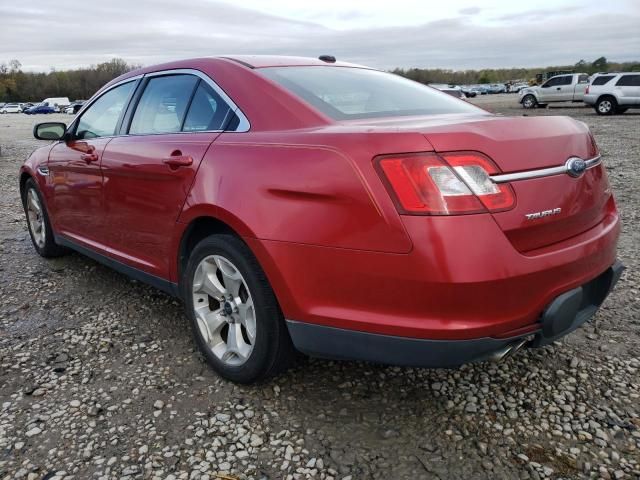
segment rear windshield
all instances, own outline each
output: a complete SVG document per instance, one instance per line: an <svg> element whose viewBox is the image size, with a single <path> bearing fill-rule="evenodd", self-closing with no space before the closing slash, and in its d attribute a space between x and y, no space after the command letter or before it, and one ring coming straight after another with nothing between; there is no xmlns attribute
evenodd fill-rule
<svg viewBox="0 0 640 480"><path fill-rule="evenodd" d="M437 90L393 74L368 69L343 67L303 66L301 67L272 67L260 69L261 73L332 118L338 120L393 116L425 115L467 113L479 113L485 111Z"/></svg>

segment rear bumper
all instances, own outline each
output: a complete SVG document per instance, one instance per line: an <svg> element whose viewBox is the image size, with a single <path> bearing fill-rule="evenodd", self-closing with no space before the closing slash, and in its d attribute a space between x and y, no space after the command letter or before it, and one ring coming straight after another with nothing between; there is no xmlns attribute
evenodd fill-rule
<svg viewBox="0 0 640 480"><path fill-rule="evenodd" d="M294 344L298 350L311 356L333 359L361 360L394 365L439 368L451 368L467 363L485 360L513 345L521 345L526 338L528 346L535 347L544 346L571 332L592 318L599 307L618 281L625 267L617 260L612 266L594 279L556 297L545 309L539 320L537 329L524 335L502 338L487 337L462 340L435 340L384 335L344 329L288 320L287 325Z"/></svg>

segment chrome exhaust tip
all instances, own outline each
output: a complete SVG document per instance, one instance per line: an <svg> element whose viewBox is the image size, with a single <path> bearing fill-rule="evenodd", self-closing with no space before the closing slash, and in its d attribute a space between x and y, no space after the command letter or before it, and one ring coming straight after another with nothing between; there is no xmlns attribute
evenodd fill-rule
<svg viewBox="0 0 640 480"><path fill-rule="evenodd" d="M514 354L528 344L530 340L529 338L522 338L492 353L489 358L493 363L498 363L504 360Z"/></svg>

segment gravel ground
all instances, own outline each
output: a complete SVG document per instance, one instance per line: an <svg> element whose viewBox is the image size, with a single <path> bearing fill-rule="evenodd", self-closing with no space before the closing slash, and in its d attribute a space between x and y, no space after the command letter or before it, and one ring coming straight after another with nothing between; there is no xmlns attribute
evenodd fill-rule
<svg viewBox="0 0 640 480"><path fill-rule="evenodd" d="M640 418L639 197L640 111L612 117L597 117L592 110L578 107L528 111L529 115L568 114L589 124L603 152L624 221L619 255L629 269L593 321L557 345L523 352L501 364L478 364L455 370L432 370L386 367L360 363L307 360L265 386L241 387L222 380L209 370L195 349L179 302L77 254L48 261L37 256L31 246L18 196L17 173L21 161L40 143L31 137L32 124L43 119L14 114L0 117L0 479L122 478L195 479L437 479L640 478ZM502 114L523 115L514 95L496 95L473 100Z"/></svg>

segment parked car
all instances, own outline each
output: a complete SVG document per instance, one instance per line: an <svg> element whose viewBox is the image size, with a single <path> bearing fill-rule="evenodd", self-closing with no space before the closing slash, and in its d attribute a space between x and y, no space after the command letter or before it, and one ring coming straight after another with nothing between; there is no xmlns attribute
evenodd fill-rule
<svg viewBox="0 0 640 480"><path fill-rule="evenodd" d="M0 107L0 114L11 113L19 113L23 112L19 104L14 103L10 103L8 104L3 105L5 106Z"/></svg>
<svg viewBox="0 0 640 480"><path fill-rule="evenodd" d="M63 112L66 114L71 114L75 115L81 108L85 102L84 100L78 100L80 101L75 101L65 108L64 108Z"/></svg>
<svg viewBox="0 0 640 480"><path fill-rule="evenodd" d="M519 93L522 89L530 87L529 86L529 84L525 82L519 82L521 83L516 83L511 85L509 91L509 93Z"/></svg>
<svg viewBox="0 0 640 480"><path fill-rule="evenodd" d="M478 96L477 95L477 91L473 90L471 87L467 86L461 86L461 89L467 98L470 98Z"/></svg>
<svg viewBox="0 0 640 480"><path fill-rule="evenodd" d="M488 86L484 85L476 85L471 88L471 90L476 92L477 94L484 95L488 94L489 92Z"/></svg>
<svg viewBox="0 0 640 480"><path fill-rule="evenodd" d="M490 84L488 88L488 93L492 94L505 93L506 93L506 86L503 84Z"/></svg>
<svg viewBox="0 0 640 480"><path fill-rule="evenodd" d="M546 106L548 103L557 102L582 102L586 88L589 82L589 75L582 73L575 73L573 74L561 75L555 76L549 79L540 86L523 88L519 91L521 105L527 109Z"/></svg>
<svg viewBox="0 0 640 480"><path fill-rule="evenodd" d="M587 88L584 97L584 103L593 107L599 115L621 114L625 112L630 108L640 108L640 72L623 72L621 73L610 73L597 75L591 78L591 82Z"/></svg>
<svg viewBox="0 0 640 480"><path fill-rule="evenodd" d="M457 86L444 84L430 84L430 86L450 95L456 98L463 99L463 101L466 97L461 88Z"/></svg>
<svg viewBox="0 0 640 480"><path fill-rule="evenodd" d="M50 106L46 105L39 104L28 108L22 113L29 114L45 114L56 113L56 112L55 108Z"/></svg>
<svg viewBox="0 0 640 480"><path fill-rule="evenodd" d="M51 97L45 99L40 103L47 106L53 107L59 111L65 108L70 105L69 97Z"/></svg>
<svg viewBox="0 0 640 480"><path fill-rule="evenodd" d="M198 346L211 366L224 377L244 384L262 379L286 368L295 349L314 356L427 367L453 367L467 362L503 358L522 348L548 345L590 319L616 283L624 267L615 260L620 221L603 162L587 125L567 117L506 117L493 114L424 85L388 73L336 61L293 57L240 56L179 61L125 73L102 88L69 126L53 121L35 126L34 136L52 142L33 152L20 169L20 189L33 246L42 257L58 256L69 247L182 299Z"/></svg>

